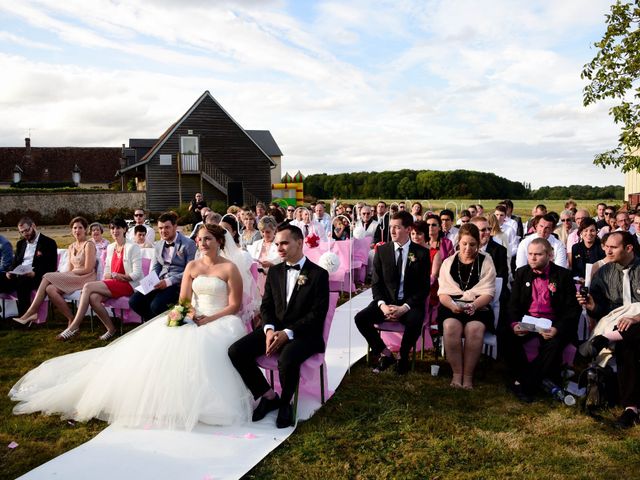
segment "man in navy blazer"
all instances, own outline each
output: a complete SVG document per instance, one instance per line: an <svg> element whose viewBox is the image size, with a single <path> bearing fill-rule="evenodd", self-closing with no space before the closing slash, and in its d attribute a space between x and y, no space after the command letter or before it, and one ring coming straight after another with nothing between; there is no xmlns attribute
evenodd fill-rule
<svg viewBox="0 0 640 480"><path fill-rule="evenodd" d="M154 290L145 295L137 291L130 297L129 304L131 308L146 321L167 310L170 305L177 303L183 274L188 262L194 259L196 250L195 242L177 231L177 215L173 212L165 212L158 219L158 227L161 239L154 244L155 254L150 268L157 274L160 280L155 286Z"/></svg>
<svg viewBox="0 0 640 480"><path fill-rule="evenodd" d="M37 231L36 225L31 218L23 217L18 221L18 231L23 238L17 242L15 255L9 271L13 270L20 265L31 266L34 271L21 275L15 275L7 272L0 275L0 292L11 292L15 290L17 295L18 312L20 316L24 314L30 305L32 290L37 289L45 273L56 271L57 265L57 244L54 240Z"/></svg>
<svg viewBox="0 0 640 480"><path fill-rule="evenodd" d="M430 288L430 256L428 250L410 240L410 234L413 224L413 217L408 211L399 211L392 216L389 222L389 228L392 241L378 247L374 257L372 279L373 302L355 316L356 326L367 341L374 355L380 355L375 372L385 370L396 362L392 354L383 341L375 325L387 321L397 321L404 325L405 329L401 343L396 370L399 374L407 373L409 352L419 338L425 315L425 304Z"/></svg>

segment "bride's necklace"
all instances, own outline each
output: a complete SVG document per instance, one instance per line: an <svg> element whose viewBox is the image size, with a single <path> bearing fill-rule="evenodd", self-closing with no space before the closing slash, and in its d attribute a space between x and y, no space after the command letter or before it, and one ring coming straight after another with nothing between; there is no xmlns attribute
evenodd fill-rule
<svg viewBox="0 0 640 480"><path fill-rule="evenodd" d="M474 268L477 261L479 264L479 256L477 256L475 260L471 263L471 267L466 282L464 282L462 276L460 264L462 263L459 257L458 259L458 263L457 267L458 271L458 276L459 278L462 291L466 291L467 290L473 274Z"/></svg>

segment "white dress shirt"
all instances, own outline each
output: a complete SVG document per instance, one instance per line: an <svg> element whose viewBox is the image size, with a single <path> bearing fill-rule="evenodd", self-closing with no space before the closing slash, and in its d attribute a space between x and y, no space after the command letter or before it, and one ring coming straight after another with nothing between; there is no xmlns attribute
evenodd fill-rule
<svg viewBox="0 0 640 480"><path fill-rule="evenodd" d="M554 255L553 262L557 265L568 269L567 251L565 245L558 239L552 235L547 239L554 250ZM524 238L518 247L516 259L516 269L528 264L528 247L532 240L536 238L540 238L536 232Z"/></svg>
<svg viewBox="0 0 640 480"><path fill-rule="evenodd" d="M288 304L295 288L299 277L303 267L306 260L304 255L297 263L293 264L286 262L286 265L292 266L295 265L300 265L300 270L294 269L287 269L286 300ZM292 330L288 329L283 330L287 335L290 341L294 339L294 334ZM274 330L275 326L272 324L266 324L262 330L266 333L269 329Z"/></svg>
<svg viewBox="0 0 640 480"><path fill-rule="evenodd" d="M32 266L36 251L37 243L39 239L40 233L39 232L31 243L27 241L25 250L23 258L22 265L27 266Z"/></svg>

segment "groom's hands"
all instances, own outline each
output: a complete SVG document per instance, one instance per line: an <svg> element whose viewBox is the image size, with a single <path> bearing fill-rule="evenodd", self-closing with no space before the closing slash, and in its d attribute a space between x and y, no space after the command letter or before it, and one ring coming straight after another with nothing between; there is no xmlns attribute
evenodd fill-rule
<svg viewBox="0 0 640 480"><path fill-rule="evenodd" d="M287 335L284 331L274 331L273 329L269 329L266 333L266 356L270 356L270 355L279 351L281 347L285 345L289 339Z"/></svg>

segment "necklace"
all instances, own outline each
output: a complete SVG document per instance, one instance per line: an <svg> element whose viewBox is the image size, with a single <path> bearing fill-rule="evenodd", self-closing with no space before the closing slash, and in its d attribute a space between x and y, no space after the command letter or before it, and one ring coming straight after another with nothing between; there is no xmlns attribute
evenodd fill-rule
<svg viewBox="0 0 640 480"><path fill-rule="evenodd" d="M458 264L457 266L458 270L458 274L461 286L462 291L466 291L468 289L470 281L471 280L476 262L480 263L479 262L479 256L477 256L475 260L471 263L471 266L469 274L467 278L466 282L463 282L461 270L460 266L462 262L461 261L459 257L458 258Z"/></svg>

